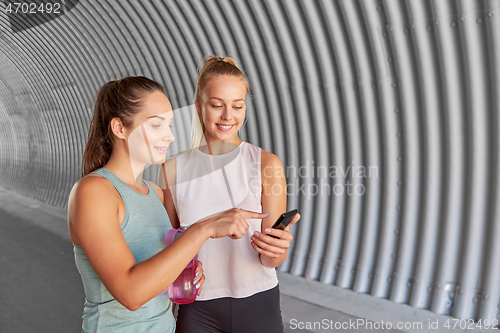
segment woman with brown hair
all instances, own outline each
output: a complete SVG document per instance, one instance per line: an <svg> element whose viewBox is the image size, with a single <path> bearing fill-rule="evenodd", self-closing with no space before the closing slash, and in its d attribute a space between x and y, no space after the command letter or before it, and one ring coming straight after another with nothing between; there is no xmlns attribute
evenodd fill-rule
<svg viewBox="0 0 500 333"><path fill-rule="evenodd" d="M74 185L69 198L68 211L69 231L74 247L75 261L82 278L85 294L82 332L174 332L175 324L171 309L171 304L165 291L195 255L207 239L229 236L236 239L244 235L248 227L246 218L262 218L266 215L234 209L205 220L186 230L176 241L166 248L164 238L171 226L163 205L163 192L154 184L143 180L142 175L146 164L163 163L169 145L174 139L170 127L173 117L172 107L160 84L144 77L128 77L120 80L108 82L98 91L82 165L82 178ZM199 290L205 279L199 262L194 283Z"/></svg>

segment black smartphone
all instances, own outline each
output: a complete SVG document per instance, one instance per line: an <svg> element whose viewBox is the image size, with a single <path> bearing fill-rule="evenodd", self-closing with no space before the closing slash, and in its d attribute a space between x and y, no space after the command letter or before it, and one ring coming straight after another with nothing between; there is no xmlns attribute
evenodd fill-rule
<svg viewBox="0 0 500 333"><path fill-rule="evenodd" d="M285 228L289 225L293 218L298 212L298 211L299 210L295 209L288 212L281 214L272 227L272 228L276 229L285 230ZM270 236L279 239L279 237L271 235L268 236Z"/></svg>

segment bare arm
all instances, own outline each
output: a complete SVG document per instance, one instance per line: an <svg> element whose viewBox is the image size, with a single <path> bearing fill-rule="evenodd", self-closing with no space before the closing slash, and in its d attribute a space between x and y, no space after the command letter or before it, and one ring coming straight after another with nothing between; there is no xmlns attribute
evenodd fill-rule
<svg viewBox="0 0 500 333"><path fill-rule="evenodd" d="M261 160L262 196L262 207L264 212L270 213L269 217L262 221L262 226L261 233L252 236L252 245L255 250L260 253L260 259L262 264L267 267L276 267L282 264L287 256L290 243L293 237L288 230L284 231L274 229L270 229L276 220L286 209L286 180L282 164L277 156L266 151L262 151ZM297 215L291 223L295 223L301 217ZM267 235L271 234L281 239L276 239Z"/></svg>
<svg viewBox="0 0 500 333"><path fill-rule="evenodd" d="M130 310L134 311L166 289L177 277L188 263L196 254L208 238L216 238L232 235L236 238L241 238L248 228L245 218L262 218L263 214L234 210L228 211L211 218L192 225L172 244L151 258L140 263L136 262L122 235L118 218L118 206L121 200L111 184L105 180L97 177L86 177L77 183L71 192L68 209L70 228L74 242L81 245L91 264L103 283L115 299Z"/></svg>

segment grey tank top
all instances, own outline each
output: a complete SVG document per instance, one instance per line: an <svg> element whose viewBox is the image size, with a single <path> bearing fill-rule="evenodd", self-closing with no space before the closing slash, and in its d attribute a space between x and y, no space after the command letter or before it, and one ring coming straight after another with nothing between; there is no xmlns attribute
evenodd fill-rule
<svg viewBox="0 0 500 333"><path fill-rule="evenodd" d="M85 299L82 328L82 332L102 332L111 333L115 332L126 333L133 332L164 333L175 332L175 322L171 309L171 304L166 291L157 296L135 311L131 311L116 301L106 288L92 267L81 246L73 245L76 265L84 284ZM138 263L150 258L165 248L165 236L171 225L163 204L152 186L146 182L149 192L145 195L139 193L123 182L109 170L102 168L93 172L109 180L118 192L123 200L126 211L121 227L123 237Z"/></svg>

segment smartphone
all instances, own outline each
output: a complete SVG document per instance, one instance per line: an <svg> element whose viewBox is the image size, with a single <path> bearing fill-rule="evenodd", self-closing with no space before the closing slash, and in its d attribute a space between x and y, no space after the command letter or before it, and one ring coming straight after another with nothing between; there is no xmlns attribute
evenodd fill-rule
<svg viewBox="0 0 500 333"><path fill-rule="evenodd" d="M289 225L293 218L298 212L298 211L299 210L295 209L288 212L281 214L272 227L272 228L276 229L285 230L285 228ZM271 235L268 236L270 236L279 239L279 237Z"/></svg>

